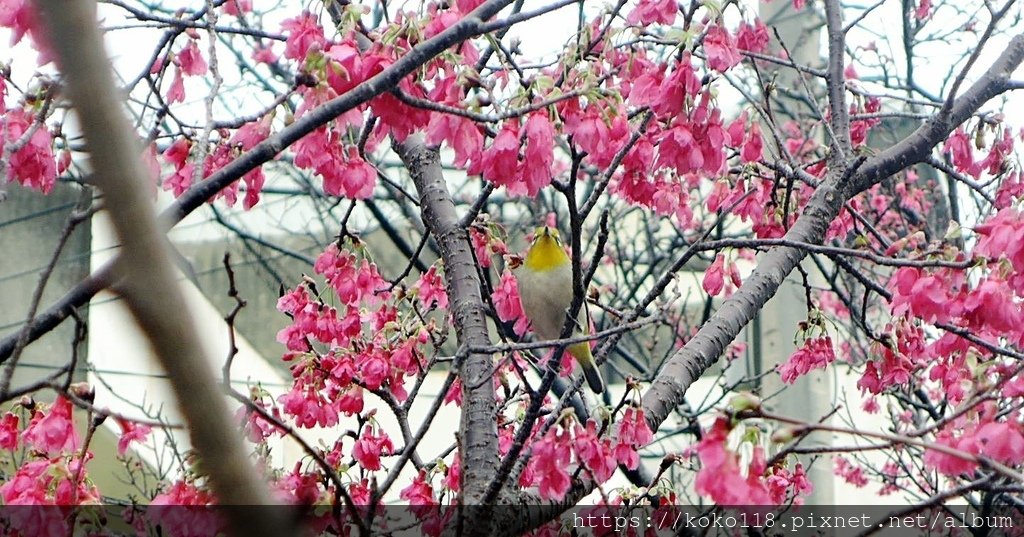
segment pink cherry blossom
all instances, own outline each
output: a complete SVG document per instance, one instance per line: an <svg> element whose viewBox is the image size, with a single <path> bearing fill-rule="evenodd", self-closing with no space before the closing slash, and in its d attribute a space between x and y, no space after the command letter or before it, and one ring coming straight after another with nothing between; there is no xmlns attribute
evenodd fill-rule
<svg viewBox="0 0 1024 537"><path fill-rule="evenodd" d="M770 36L767 28L759 18L753 25L743 22L739 26L736 37L738 49L751 52L762 53L766 51L770 42Z"/></svg>
<svg viewBox="0 0 1024 537"><path fill-rule="evenodd" d="M914 12L915 18L920 21L928 18L931 13L932 7L931 0L919 0L918 4Z"/></svg>
<svg viewBox="0 0 1024 537"><path fill-rule="evenodd" d="M632 26L639 25L644 26L656 23L671 25L675 20L679 9L676 0L639 0L635 8L628 14L626 22Z"/></svg>
<svg viewBox="0 0 1024 537"><path fill-rule="evenodd" d="M461 488L461 457L458 451L456 452L451 463L448 467L444 478L441 484L446 488L457 493Z"/></svg>
<svg viewBox="0 0 1024 537"><path fill-rule="evenodd" d="M980 452L998 461L1015 467L1024 461L1024 436L1021 431L1021 425L1014 421L1005 421L999 422L991 421L979 427L976 434Z"/></svg>
<svg viewBox="0 0 1024 537"><path fill-rule="evenodd" d="M18 445L20 429L19 428L20 420L18 416L10 412L6 412L0 422L0 449L5 449L9 451L14 451Z"/></svg>
<svg viewBox="0 0 1024 537"><path fill-rule="evenodd" d="M469 170L471 174L480 174L487 180L509 189L510 193L517 195L526 193L525 185L521 182L521 169L519 165L519 151L518 124L514 121L507 121L487 149L483 150L479 161L474 161Z"/></svg>
<svg viewBox="0 0 1024 537"><path fill-rule="evenodd" d="M132 442L144 442L151 432L151 427L143 424L138 424L122 418L117 418L116 420L121 429L122 433L118 441L117 451L119 456L124 456Z"/></svg>
<svg viewBox="0 0 1024 537"><path fill-rule="evenodd" d="M869 483L867 479L863 474L863 468L850 463L847 459L841 456L836 456L834 459L834 466L833 471L835 475L843 478L846 482L859 488L865 486Z"/></svg>
<svg viewBox="0 0 1024 537"><path fill-rule="evenodd" d="M433 144L447 143L455 152L455 158L453 162L455 166L464 167L468 166L470 161L478 158L483 146L484 137L477 125L469 119L452 114L432 112L426 130L426 138L428 143ZM455 76L443 78L430 93L431 99L436 102L440 102L458 107L462 105L465 89L458 83Z"/></svg>
<svg viewBox="0 0 1024 537"><path fill-rule="evenodd" d="M244 405L237 409L235 413L235 420L242 425L243 432L249 441L257 444L263 442L273 434L279 432L273 424L265 419L255 411L249 411L248 407ZM258 399L252 402L261 408L267 409L262 399ZM270 414L280 418L280 414L279 410L275 405Z"/></svg>
<svg viewBox="0 0 1024 537"><path fill-rule="evenodd" d="M532 113L523 128L523 134L527 140L520 174L525 184L528 197L534 197L544 187L551 183L553 172L552 167L553 163L554 129L545 111Z"/></svg>
<svg viewBox="0 0 1024 537"><path fill-rule="evenodd" d="M252 0L226 0L223 6L223 9L226 14L238 17L246 13L250 13L253 9Z"/></svg>
<svg viewBox="0 0 1024 537"><path fill-rule="evenodd" d="M632 406L626 409L619 421L616 437L612 447L616 460L628 468L635 469L639 464L639 457L637 450L653 441L653 436L645 419L643 410Z"/></svg>
<svg viewBox="0 0 1024 537"><path fill-rule="evenodd" d="M215 512L204 508L216 504L215 500L211 493L199 489L193 484L178 480L163 492L154 497L147 509L147 515L152 523L160 526L163 534L172 537L198 537L218 534L226 530L226 521Z"/></svg>
<svg viewBox="0 0 1024 537"><path fill-rule="evenodd" d="M390 93L386 92L379 95L370 101L370 109L381 119L377 130L382 133L389 132L399 141L403 141L411 134L428 126L431 116L430 112L422 109L405 105ZM412 84L408 79L403 79L399 84L399 89L411 97L426 99L427 95L420 86Z"/></svg>
<svg viewBox="0 0 1024 537"><path fill-rule="evenodd" d="M742 61L742 57L738 52L737 45L734 37L725 29L716 25L712 25L707 31L703 43L703 49L710 67L715 70L724 73Z"/></svg>
<svg viewBox="0 0 1024 537"><path fill-rule="evenodd" d="M306 11L296 17L288 19L282 22L281 27L282 31L287 37L285 50L284 54L286 58L296 60L303 60L314 45L322 45L326 42L323 30L316 17L307 11Z"/></svg>
<svg viewBox="0 0 1024 537"><path fill-rule="evenodd" d="M49 129L44 125L34 126L35 118L28 112L19 107L8 111L6 116L0 118L0 154L7 144L21 143L23 138L28 137L27 142L11 154L8 162L0 163L0 167L6 165L10 177L24 186L48 194L56 184L57 166L53 150L53 138Z"/></svg>
<svg viewBox="0 0 1024 537"><path fill-rule="evenodd" d="M724 287L724 255L718 254L710 267L705 271L702 284L703 289L711 296L716 296L721 292Z"/></svg>
<svg viewBox="0 0 1024 537"><path fill-rule="evenodd" d="M364 410L363 388L356 386L345 390L341 396L337 398L337 411L348 416L354 416L359 414Z"/></svg>
<svg viewBox="0 0 1024 537"><path fill-rule="evenodd" d="M772 503L777 505L781 505L792 499L794 505L803 505L803 496L809 494L813 489L813 485L808 479L802 464L797 463L792 472L780 466L773 467L770 474L765 481Z"/></svg>
<svg viewBox="0 0 1024 537"><path fill-rule="evenodd" d="M392 441L386 432L381 431L379 435L374 434L370 425L366 425L362 434L356 442L352 450L352 455L363 469L373 471L382 469L381 457L393 454L394 448Z"/></svg>
<svg viewBox="0 0 1024 537"><path fill-rule="evenodd" d="M391 365L382 352L376 349L372 349L363 352L358 359L360 366L360 375L367 388L371 390L375 390L381 387L387 380L391 372Z"/></svg>
<svg viewBox="0 0 1024 537"><path fill-rule="evenodd" d="M570 477L567 470L570 460L572 451L571 447L572 441L568 433L557 428L551 428L544 437L533 443L532 448L532 455L528 464L532 474L534 484L538 486L540 498L547 500L559 500L563 499L570 486Z"/></svg>
<svg viewBox="0 0 1024 537"><path fill-rule="evenodd" d="M434 499L433 493L433 489L426 479L426 471L420 471L409 486L405 487L400 493L400 498L406 500L412 505L437 505L438 502Z"/></svg>
<svg viewBox="0 0 1024 537"><path fill-rule="evenodd" d="M448 298L443 280L439 274L436 265L430 267L427 272L421 276L416 286L418 290L418 296L422 308L426 310L435 305L440 309L446 309L448 306Z"/></svg>
<svg viewBox="0 0 1024 537"><path fill-rule="evenodd" d="M80 445L80 439L75 427L72 417L72 406L70 400L63 396L59 396L48 411L36 410L30 422L23 433L24 442L34 449L51 456L63 453L69 453L78 449Z"/></svg>
<svg viewBox="0 0 1024 537"><path fill-rule="evenodd" d="M786 363L779 366L779 372L784 383L791 384L798 378L813 370L825 368L836 359L833 348L831 338L827 336L815 338L809 338L805 340L803 345L794 352Z"/></svg>
<svg viewBox="0 0 1024 537"><path fill-rule="evenodd" d="M506 270L502 275L491 297L498 317L502 322L514 322L514 331L520 335L525 334L529 325L529 320L523 311L518 292L517 281L511 272Z"/></svg>
<svg viewBox="0 0 1024 537"><path fill-rule="evenodd" d="M726 439L731 428L728 417L719 417L695 448L701 463L695 482L696 493L709 497L716 503L722 505L766 505L772 502L762 478L765 471L765 463L763 449L759 446L754 448L754 457L746 469L741 468L739 456L726 447Z"/></svg>
<svg viewBox="0 0 1024 537"><path fill-rule="evenodd" d="M588 469L595 480L599 483L609 480L616 468L616 460L611 445L611 440L607 438L598 438L596 430L596 423L592 420L588 420L585 428L577 425L575 431L575 440L573 444L577 459Z"/></svg>
<svg viewBox="0 0 1024 537"><path fill-rule="evenodd" d="M972 143L963 128L959 127L950 136L946 141L944 151L950 154L954 167L961 172L977 177L980 172L980 166L977 166L973 154Z"/></svg>
<svg viewBox="0 0 1024 537"><path fill-rule="evenodd" d="M198 76L205 75L208 70L208 65L197 45L197 40L193 39L189 39L187 44L175 57L175 62L179 67L182 74L190 76Z"/></svg>

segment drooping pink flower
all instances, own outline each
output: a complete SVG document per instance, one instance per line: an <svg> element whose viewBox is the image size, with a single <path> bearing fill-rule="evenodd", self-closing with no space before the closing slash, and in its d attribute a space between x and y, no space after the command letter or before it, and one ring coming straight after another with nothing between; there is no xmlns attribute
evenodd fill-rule
<svg viewBox="0 0 1024 537"><path fill-rule="evenodd" d="M132 442L144 442L151 432L151 426L136 423L122 418L117 418L116 420L122 431L118 441L118 455L124 456Z"/></svg>
<svg viewBox="0 0 1024 537"><path fill-rule="evenodd" d="M337 398L337 411L348 416L354 416L359 414L364 410L363 388L355 386L344 391L342 395Z"/></svg>
<svg viewBox="0 0 1024 537"><path fill-rule="evenodd" d="M236 148L241 152L248 151L266 139L270 133L272 116L268 115L258 121L247 123L238 129L228 142L230 146ZM246 184L246 192L243 204L245 209L249 209L257 204L265 181L265 177L261 166L243 175L243 179Z"/></svg>
<svg viewBox="0 0 1024 537"><path fill-rule="evenodd" d="M317 504L321 496L321 486L319 476L315 473L301 471L298 463L294 469L283 476L275 485L276 490L288 504L311 506Z"/></svg>
<svg viewBox="0 0 1024 537"><path fill-rule="evenodd" d="M1008 286L1006 282L990 277L983 280L973 289L968 292L962 301L963 317L969 326L981 331L986 331L998 335L1005 335L1018 332L1022 325L1022 314L1019 303L1015 302L1012 295L1006 292Z"/></svg>
<svg viewBox="0 0 1024 537"><path fill-rule="evenodd" d="M371 390L376 390L386 382L391 372L391 366L384 354L377 349L368 349L362 353L359 358L360 366L360 375L367 388Z"/></svg>
<svg viewBox="0 0 1024 537"><path fill-rule="evenodd" d="M358 149L354 146L349 146L340 158L334 159L332 165L318 168L318 172L324 177L323 185L325 193L335 196L342 196L352 199L367 199L372 196L377 180L377 171L358 154Z"/></svg>
<svg viewBox="0 0 1024 537"><path fill-rule="evenodd" d="M596 430L596 423L592 420L588 420L585 428L577 424L575 431L575 440L573 444L577 459L588 469L598 484L607 481L615 471L617 462L613 452L610 438L598 438Z"/></svg>
<svg viewBox="0 0 1024 537"><path fill-rule="evenodd" d="M749 133L742 148L741 155L742 160L746 163L755 162L760 160L763 152L763 141L761 135L759 123L755 121L751 125Z"/></svg>
<svg viewBox="0 0 1024 537"><path fill-rule="evenodd" d="M420 471L409 486L405 487L400 493L400 498L406 500L412 505L437 505L438 501L434 498L432 486L426 481L426 471Z"/></svg>
<svg viewBox="0 0 1024 537"><path fill-rule="evenodd" d="M791 384L798 378L805 375L809 372L818 369L824 369L836 359L831 340L829 336L814 338L809 338L805 340L803 345L794 352L786 363L779 366L779 372L784 383Z"/></svg>
<svg viewBox="0 0 1024 537"><path fill-rule="evenodd" d="M461 488L461 455L457 450L453 457L452 463L448 467L444 478L441 484L446 488L457 493Z"/></svg>
<svg viewBox="0 0 1024 537"><path fill-rule="evenodd" d="M637 450L653 441L653 434L646 423L643 410L632 406L626 409L619 421L617 432L612 448L617 461L630 469L635 469L639 464L639 457Z"/></svg>
<svg viewBox="0 0 1024 537"><path fill-rule="evenodd" d="M255 411L249 411L248 406L242 405L236 411L234 416L237 423L242 425L243 432L248 440L255 444L263 442L274 433L278 432L274 425L265 419ZM252 402L261 408L266 408L265 404L262 399L258 399ZM280 417L278 408L274 407L271 413L276 417Z"/></svg>
<svg viewBox="0 0 1024 537"><path fill-rule="evenodd" d="M674 168L679 175L684 175L701 170L705 165L704 156L693 130L687 124L679 123L672 128L664 132L658 146L658 158L657 165L661 167Z"/></svg>
<svg viewBox="0 0 1024 537"><path fill-rule="evenodd" d="M386 432L382 431L378 434L374 434L370 425L366 425L362 434L356 442L353 448L352 453L353 458L359 463L362 468L372 471L380 470L382 468L381 457L393 454L394 448L392 441Z"/></svg>
<svg viewBox="0 0 1024 537"><path fill-rule="evenodd" d="M950 299L947 293L947 286L940 277L934 274L926 274L916 267L902 267L894 273L890 284L894 290L892 300L892 311L894 315L900 315L905 312L909 312L927 322L940 322L949 319L952 313L950 306Z"/></svg>
<svg viewBox="0 0 1024 537"><path fill-rule="evenodd" d="M50 456L54 456L63 453L69 453L77 450L80 445L80 440L72 418L72 406L70 400L61 395L56 400L47 412L36 410L29 424L23 433L23 440L29 446Z"/></svg>
<svg viewBox="0 0 1024 537"><path fill-rule="evenodd" d="M867 478L864 476L862 468L851 463L845 458L841 456L835 456L833 460L834 462L833 473L837 476L842 477L846 482L859 488L866 486L868 482Z"/></svg>
<svg viewBox="0 0 1024 537"><path fill-rule="evenodd" d="M735 39L727 30L717 25L713 25L707 31L703 43L703 49L709 65L714 70L724 73L742 61L742 57L738 51Z"/></svg>
<svg viewBox="0 0 1024 537"><path fill-rule="evenodd" d="M1024 272L1024 219L1019 211L1010 207L998 211L996 215L979 225L975 226L975 231L980 235L974 253L988 257L991 260L997 260L1003 257L1008 259L1016 272Z"/></svg>
<svg viewBox="0 0 1024 537"><path fill-rule="evenodd" d="M179 537L195 537L215 535L227 530L227 522L214 511L205 508L216 504L216 500L211 493L198 488L193 484L179 480L155 497L147 508L147 516L154 525L158 525L165 535Z"/></svg>
<svg viewBox="0 0 1024 537"><path fill-rule="evenodd" d="M365 506L369 505L371 497L370 496L371 493L368 479L364 479L358 482L353 481L349 486L349 494L352 499L353 504L357 506Z"/></svg>
<svg viewBox="0 0 1024 537"><path fill-rule="evenodd" d="M770 474L765 481L772 503L776 505L781 505L792 499L794 505L803 505L804 496L813 491L813 486L807 477L802 464L797 463L792 472L780 466L774 466Z"/></svg>
<svg viewBox="0 0 1024 537"><path fill-rule="evenodd" d="M284 413L293 417L297 426L306 428L335 426L338 422L338 410L312 385L308 385L300 379L294 383L290 391L278 397L278 401Z"/></svg>
<svg viewBox="0 0 1024 537"><path fill-rule="evenodd" d="M189 39L187 44L175 57L175 62L179 67L182 74L190 76L197 76L206 75L209 66L199 50L196 39Z"/></svg>
<svg viewBox="0 0 1024 537"><path fill-rule="evenodd" d="M919 20L923 20L928 18L931 12L932 8L932 4L931 0L919 0L918 4L915 9L915 19Z"/></svg>
<svg viewBox="0 0 1024 537"><path fill-rule="evenodd" d="M529 320L522 309L516 280L512 273L506 270L502 275L492 295L492 299L499 319L504 322L514 322L514 331L519 335L525 334L529 324Z"/></svg>
<svg viewBox="0 0 1024 537"><path fill-rule="evenodd" d="M668 117L677 116L689 99L694 99L699 93L702 86L700 77L696 74L691 55L687 51L679 60L672 73L664 78L657 90L651 97L654 111L660 116Z"/></svg>
<svg viewBox="0 0 1024 537"><path fill-rule="evenodd" d="M540 498L550 500L559 500L563 499L571 484L570 477L567 471L572 452L571 445L572 441L568 433L557 428L551 428L545 436L532 444L532 456L527 466L532 470L534 484L538 486Z"/></svg>
<svg viewBox="0 0 1024 537"><path fill-rule="evenodd" d="M326 41L323 29L316 17L308 11L304 12L296 17L284 20L281 25L282 32L287 36L284 54L286 58L296 60L304 60L308 52L315 44L322 47Z"/></svg>
<svg viewBox="0 0 1024 537"><path fill-rule="evenodd" d="M728 417L719 417L695 448L701 463L695 482L696 493L709 497L716 503L722 505L766 505L772 502L763 480L766 465L763 450L760 446L754 448L754 456L745 470L741 465L739 456L727 448L726 441L731 428Z"/></svg>
<svg viewBox="0 0 1024 537"><path fill-rule="evenodd" d="M742 21L737 32L737 49L758 53L766 51L770 42L770 36L767 28L761 20L757 19L752 25Z"/></svg>
<svg viewBox="0 0 1024 537"><path fill-rule="evenodd" d="M439 145L442 141L447 143L455 153L453 164L460 167L468 166L471 161L479 158L479 154L483 147L484 137L477 125L471 120L457 115L438 112L432 112L426 130L426 139L429 144ZM464 96L464 89L455 76L449 76L439 81L436 87L429 93L431 100L447 104L451 106L461 107Z"/></svg>
<svg viewBox="0 0 1024 537"><path fill-rule="evenodd" d="M272 64L278 61L278 54L273 51L273 47L270 45L258 45L253 50L251 56L252 60L257 63Z"/></svg>
<svg viewBox="0 0 1024 537"><path fill-rule="evenodd" d="M471 174L475 173L480 174L487 180L509 189L510 193L517 195L526 193L526 189L521 177L521 169L519 165L519 151L518 124L514 121L507 121L489 146L482 153L479 161L475 161L469 170Z"/></svg>
<svg viewBox="0 0 1024 537"><path fill-rule="evenodd" d="M984 454L998 461L1014 467L1024 461L1024 436L1021 431L1021 426L1016 421L1008 421L999 422L991 421L978 428L976 435L979 446Z"/></svg>
<svg viewBox="0 0 1024 537"><path fill-rule="evenodd" d="M945 142L944 151L950 154L954 167L960 172L977 177L980 173L980 167L975 163L971 141L962 127L958 127Z"/></svg>
<svg viewBox="0 0 1024 537"><path fill-rule="evenodd" d="M968 457L977 452L977 441L973 429L956 435L948 425L935 436L933 443L964 453L960 455L937 449L926 449L923 459L926 466L933 468L945 475L954 476L973 473L979 465Z"/></svg>
<svg viewBox="0 0 1024 537"><path fill-rule="evenodd" d="M314 271L324 276L332 287L342 303L351 306L357 305L361 301L369 303L377 303L388 295L376 292L385 288L387 284L380 275L376 265L363 258L361 262L356 259L355 255L347 250L339 250L336 243L331 243L318 258L314 266Z"/></svg>
<svg viewBox="0 0 1024 537"><path fill-rule="evenodd" d="M49 129L44 125L38 125L28 138L27 142L11 154L6 166L11 178L25 186L48 194L56 184L57 166L53 150L53 138ZM0 153L9 144L18 143L32 129L35 118L25 110L17 108L8 111L6 117L0 117Z"/></svg>
<svg viewBox="0 0 1024 537"><path fill-rule="evenodd" d="M418 297L422 308L426 310L435 305L440 309L446 309L448 306L448 297L445 288L445 283L438 273L436 264L421 276L416 286L418 290Z"/></svg>
<svg viewBox="0 0 1024 537"><path fill-rule="evenodd" d="M18 416L10 412L6 412L0 422L0 449L5 449L9 451L13 451L17 448L18 442L20 420Z"/></svg>
<svg viewBox="0 0 1024 537"><path fill-rule="evenodd" d="M11 29L11 35L10 46L18 44L27 34L34 49L38 51L37 64L42 66L54 60L55 56L46 34L40 26L33 2L26 0L1 0L0 5L0 27Z"/></svg>
<svg viewBox="0 0 1024 537"><path fill-rule="evenodd" d="M413 132L426 128L430 121L431 113L423 109L406 105L388 91L379 95L370 101L370 107L380 120L377 132L392 134L399 141L403 141ZM406 94L415 98L424 99L428 97L419 85L412 83L409 78L399 81L399 89Z"/></svg>
<svg viewBox="0 0 1024 537"><path fill-rule="evenodd" d="M186 96L183 77L180 69L175 66L172 70L173 74L171 84L166 95L166 99L169 104L184 102Z"/></svg>
<svg viewBox="0 0 1024 537"><path fill-rule="evenodd" d="M676 0L640 0L634 8L627 16L626 23L632 26L640 25L645 26L656 23L671 25L675 20L679 9Z"/></svg>
<svg viewBox="0 0 1024 537"><path fill-rule="evenodd" d="M724 287L725 282L724 277L724 255L718 254L710 267L705 271L702 283L703 289L711 296L716 296L721 292Z"/></svg>
<svg viewBox="0 0 1024 537"><path fill-rule="evenodd" d="M521 177L525 183L527 195L533 198L544 187L551 183L553 172L552 168L554 161L553 151L554 143L554 130L546 111L532 113L523 128L523 133L526 139L526 144L522 164Z"/></svg>
<svg viewBox="0 0 1024 537"><path fill-rule="evenodd" d="M250 13L253 9L252 0L226 0L223 6L223 9L226 14L238 17L246 13Z"/></svg>
<svg viewBox="0 0 1024 537"><path fill-rule="evenodd" d="M467 14L478 7L483 4L484 0L455 0L455 4L458 9L461 13Z"/></svg>

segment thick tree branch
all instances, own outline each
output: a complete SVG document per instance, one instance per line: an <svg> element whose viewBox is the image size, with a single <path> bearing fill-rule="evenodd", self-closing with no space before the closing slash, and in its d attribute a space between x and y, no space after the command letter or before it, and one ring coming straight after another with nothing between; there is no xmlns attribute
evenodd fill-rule
<svg viewBox="0 0 1024 537"><path fill-rule="evenodd" d="M266 486L249 465L247 457L213 376L192 321L145 186L147 174L139 157L141 150L124 115L97 25L95 2L85 1L38 0L36 4L42 15L66 82L68 94L76 110L88 146L94 181L104 191L106 205L124 250L114 269L121 280L118 288L137 321L144 330L168 376L187 422L192 442L203 458L203 466L222 505L259 505L271 502ZM291 533L281 511L265 509L248 512L228 511L233 531L238 535L276 536Z"/></svg>
<svg viewBox="0 0 1024 537"><path fill-rule="evenodd" d="M461 347L475 348L489 345L486 311L470 240L466 229L461 226L454 202L443 177L438 149L425 146L421 135L413 135L403 143L394 143L394 148L409 171L420 197L423 221L435 238L444 263L446 286L458 341ZM497 470L497 436L494 386L490 379L494 375L491 353L469 352L458 357L455 364L462 382L463 402L459 444L462 461L461 503L471 505L480 503L488 484Z"/></svg>

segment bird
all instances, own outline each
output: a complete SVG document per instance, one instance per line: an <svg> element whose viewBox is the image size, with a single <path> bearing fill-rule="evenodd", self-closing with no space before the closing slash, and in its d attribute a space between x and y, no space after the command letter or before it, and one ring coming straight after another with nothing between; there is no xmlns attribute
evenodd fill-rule
<svg viewBox="0 0 1024 537"><path fill-rule="evenodd" d="M534 239L521 265L514 271L520 296L523 311L529 320L537 337L547 341L559 339L573 298L572 263L561 242L557 229L545 226L536 229ZM589 341L570 345L566 349L581 367L584 378L592 391L597 395L603 392L604 384L591 351ZM585 301L578 314L572 336L576 337L588 330Z"/></svg>

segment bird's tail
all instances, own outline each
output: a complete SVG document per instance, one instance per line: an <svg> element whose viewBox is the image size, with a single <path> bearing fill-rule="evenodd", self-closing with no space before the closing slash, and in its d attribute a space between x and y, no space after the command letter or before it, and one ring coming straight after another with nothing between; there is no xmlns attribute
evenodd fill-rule
<svg viewBox="0 0 1024 537"><path fill-rule="evenodd" d="M583 375L590 389L596 394L601 394L604 390L604 384L599 370L593 358L589 344L590 343L584 342L569 346L568 350L581 367Z"/></svg>

